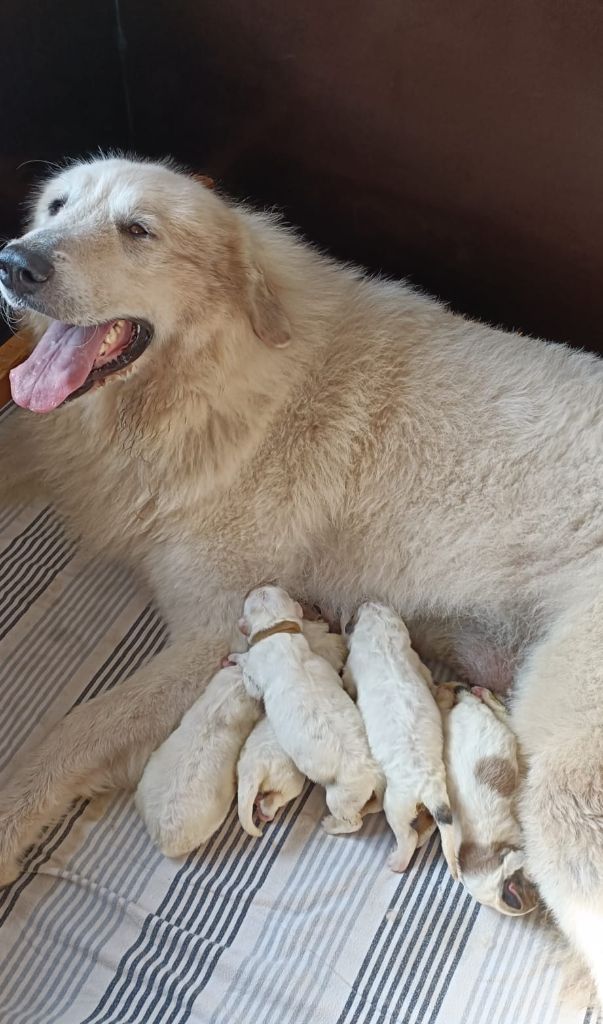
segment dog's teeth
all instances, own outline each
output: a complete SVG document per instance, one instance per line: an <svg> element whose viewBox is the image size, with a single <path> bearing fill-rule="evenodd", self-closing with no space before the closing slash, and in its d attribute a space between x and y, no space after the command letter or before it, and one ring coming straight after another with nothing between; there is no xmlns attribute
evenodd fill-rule
<svg viewBox="0 0 603 1024"><path fill-rule="evenodd" d="M110 330L107 334L99 351L99 356L103 356L112 346L118 333L119 333L124 322L122 318L115 322Z"/></svg>

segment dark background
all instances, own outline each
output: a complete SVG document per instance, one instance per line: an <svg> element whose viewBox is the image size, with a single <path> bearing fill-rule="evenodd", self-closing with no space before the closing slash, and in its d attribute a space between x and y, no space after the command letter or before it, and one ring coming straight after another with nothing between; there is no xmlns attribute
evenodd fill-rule
<svg viewBox="0 0 603 1024"><path fill-rule="evenodd" d="M596 0L373 0L86 0L28 0L3 11L0 44L0 235L9 236L18 231L20 201L47 161L117 146L153 156L168 153L216 178L224 190L257 203L275 206L331 252L394 275L404 275L476 317L603 352L599 307L603 277L603 4Z"/></svg>

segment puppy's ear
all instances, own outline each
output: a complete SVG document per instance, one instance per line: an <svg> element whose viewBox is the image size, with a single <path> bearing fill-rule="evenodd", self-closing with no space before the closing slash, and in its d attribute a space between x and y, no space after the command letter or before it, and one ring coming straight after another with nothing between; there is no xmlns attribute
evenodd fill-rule
<svg viewBox="0 0 603 1024"><path fill-rule="evenodd" d="M295 602L295 608L296 614L298 618L303 619L303 615L304 615L302 606L299 602Z"/></svg>
<svg viewBox="0 0 603 1024"><path fill-rule="evenodd" d="M241 633L245 636L249 636L249 628L246 619L242 616L238 621L238 627Z"/></svg>
<svg viewBox="0 0 603 1024"><path fill-rule="evenodd" d="M250 279L249 316L254 333L267 346L277 348L283 348L289 345L291 338L291 330L289 322L274 291L268 283L262 270L255 265L251 270Z"/></svg>

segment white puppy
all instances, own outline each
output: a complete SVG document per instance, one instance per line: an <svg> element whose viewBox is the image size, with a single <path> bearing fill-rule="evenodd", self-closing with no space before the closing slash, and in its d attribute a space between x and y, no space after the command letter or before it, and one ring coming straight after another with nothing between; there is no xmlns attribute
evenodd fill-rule
<svg viewBox="0 0 603 1024"><path fill-rule="evenodd" d="M444 854L453 877L458 877L450 804L446 786L441 715L432 695L430 675L412 648L408 631L399 617L386 606L369 602L362 605L346 628L349 639L349 654L344 673L346 689L356 691L358 705L364 720L372 753L385 777L386 785L383 806L389 824L396 838L397 848L389 858L389 866L395 871L405 871L418 844L418 833L413 824L421 802L433 816L440 829Z"/></svg>
<svg viewBox="0 0 603 1024"><path fill-rule="evenodd" d="M265 586L252 591L246 599L240 629L249 636L249 652L231 657L242 666L245 684L251 697L263 698L267 716L281 745L301 772L325 787L327 804L332 814L323 821L324 828L331 833L353 832L360 828L362 823L361 811L379 787L379 772L370 752L361 716L349 697L343 690L337 673L325 659L313 653L302 631L302 609L281 587Z"/></svg>
<svg viewBox="0 0 603 1024"><path fill-rule="evenodd" d="M238 783L238 812L240 823L247 833L256 837L262 834L260 828L254 823L254 808L261 823L272 820L280 808L298 796L303 789L305 778L278 741L271 722L265 716L253 729L242 750L237 767Z"/></svg>
<svg viewBox="0 0 603 1024"><path fill-rule="evenodd" d="M514 804L519 775L516 738L508 725L505 708L489 690L474 686L473 691L461 684L445 684L437 688L437 699L443 714L445 742L444 752L462 882L477 901L508 915L524 914L535 909L538 894L523 872L524 859L521 834Z"/></svg>
<svg viewBox="0 0 603 1024"><path fill-rule="evenodd" d="M237 767L238 785L238 814L242 827L251 835L257 837L261 835L261 830L254 821L254 809L261 824L273 820L279 809L296 798L302 791L305 778L277 740L272 724L265 717L255 725L242 750ZM339 674L348 651L342 635L329 632L327 623L321 620L312 621L304 619L302 623L303 632L313 652L325 658Z"/></svg>
<svg viewBox="0 0 603 1024"><path fill-rule="evenodd" d="M319 655L327 660L337 673L341 673L348 651L344 637L339 633L330 633L327 622L321 619L313 620L303 619L302 624L303 633L307 640L313 653Z"/></svg>
<svg viewBox="0 0 603 1024"><path fill-rule="evenodd" d="M234 798L236 787L236 767L241 747L261 715L261 707L258 701L250 697L243 683L241 670L235 664L222 669L214 676L201 696L184 716L179 726L150 757L137 789L136 804L150 834L164 854L175 857L188 853L206 841L222 824Z"/></svg>

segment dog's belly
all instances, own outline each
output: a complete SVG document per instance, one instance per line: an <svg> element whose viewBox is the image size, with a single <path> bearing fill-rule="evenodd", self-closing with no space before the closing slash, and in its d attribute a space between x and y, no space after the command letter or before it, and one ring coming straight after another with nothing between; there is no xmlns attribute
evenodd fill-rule
<svg viewBox="0 0 603 1024"><path fill-rule="evenodd" d="M536 624L525 620L521 622L504 621L496 622L481 620L477 617L466 617L453 620L424 620L407 623L413 644L423 660L447 663L458 675L459 679L474 685L481 685L503 694L512 686L519 667L537 634Z"/></svg>
<svg viewBox="0 0 603 1024"><path fill-rule="evenodd" d="M533 639L527 630L521 630L517 624L500 624L496 627L473 618L455 620L454 624L445 620L410 620L406 622L415 648L423 660L433 663L438 662L447 664L457 672L459 679L474 685L481 685L503 694L512 686L518 666ZM329 624L331 631L339 632L340 624L337 616L330 608L306 604L303 613L309 618L323 617Z"/></svg>

